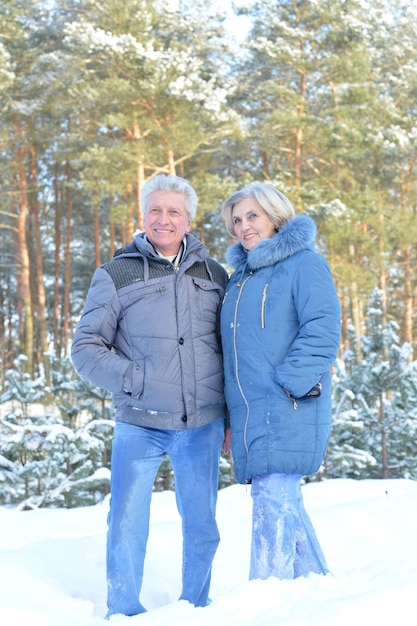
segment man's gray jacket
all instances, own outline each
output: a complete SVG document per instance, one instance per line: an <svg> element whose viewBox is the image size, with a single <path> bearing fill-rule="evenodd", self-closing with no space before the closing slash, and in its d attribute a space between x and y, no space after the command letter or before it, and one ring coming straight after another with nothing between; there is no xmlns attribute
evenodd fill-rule
<svg viewBox="0 0 417 626"><path fill-rule="evenodd" d="M119 251L112 260L95 271L88 293L84 310L76 331L72 345L72 359L77 372L96 385L113 393L116 420L147 427L175 430L198 427L226 416L223 388L223 371L219 325L219 310L228 278L227 273L219 263L210 257L204 245L192 235L186 234L186 247L178 266L159 256L142 233L135 238L133 243Z"/></svg>

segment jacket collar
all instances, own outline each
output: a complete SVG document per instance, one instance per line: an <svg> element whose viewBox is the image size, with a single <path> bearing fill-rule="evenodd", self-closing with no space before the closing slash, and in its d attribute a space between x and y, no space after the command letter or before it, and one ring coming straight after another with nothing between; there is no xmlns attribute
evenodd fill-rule
<svg viewBox="0 0 417 626"><path fill-rule="evenodd" d="M189 233L186 233L184 237L183 250L181 257L181 261L188 257L191 253L195 253L198 256L199 260L205 260L209 255L208 250L201 241ZM138 252L145 257L152 257L158 259L162 258L155 249L151 243L147 241L145 233L141 232L135 236L133 243L136 250L133 254L133 256L137 256Z"/></svg>
<svg viewBox="0 0 417 626"><path fill-rule="evenodd" d="M167 259L171 262L176 266L179 264L185 253L187 246L187 241L185 235L184 236L179 250L176 255L166 256L161 253L161 252L156 249L154 245L150 242L145 234L143 238L144 240L156 255L162 258Z"/></svg>
<svg viewBox="0 0 417 626"><path fill-rule="evenodd" d="M229 248L226 254L226 259L229 265L235 269L247 263L249 269L255 270L264 267L272 265L304 249L314 249L314 243L316 235L316 226L313 220L309 217L305 215L299 215L287 221L273 237L263 240L254 248L248 252L243 247L240 242L233 245Z"/></svg>

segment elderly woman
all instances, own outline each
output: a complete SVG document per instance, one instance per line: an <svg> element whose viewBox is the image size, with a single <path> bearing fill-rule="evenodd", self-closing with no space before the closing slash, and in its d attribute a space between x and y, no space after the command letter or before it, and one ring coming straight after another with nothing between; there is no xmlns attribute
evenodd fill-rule
<svg viewBox="0 0 417 626"><path fill-rule="evenodd" d="M331 429L331 366L337 354L340 338L340 307L327 261L314 250L316 228L312 219L304 215L296 215L291 202L279 191L269 184L253 183L233 193L223 204L221 210L229 234L239 240L227 251L226 260L233 270L220 314L224 358L226 398L230 414L235 477L239 483L250 483L253 507L250 579L273 576L285 579L306 576L311 572L326 574L329 570L304 504L301 491L301 479L318 471L324 459Z"/></svg>

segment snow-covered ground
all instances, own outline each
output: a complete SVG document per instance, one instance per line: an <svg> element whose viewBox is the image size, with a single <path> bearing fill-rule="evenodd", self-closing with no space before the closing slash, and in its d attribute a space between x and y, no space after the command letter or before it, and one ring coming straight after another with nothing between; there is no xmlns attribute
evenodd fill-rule
<svg viewBox="0 0 417 626"><path fill-rule="evenodd" d="M21 512L0 507L0 626L23 624L34 626L89 626L111 624L123 626L197 626L359 626L416 625L417 572L417 482L404 480L358 481L340 479L303 486L305 503L325 552L332 574L285 581L274 579L248 582L251 515L250 488L237 485L219 491L218 514L221 542L214 564L211 592L212 604L205 608L197 608L177 599L180 592L181 530L173 492L154 493L151 528L141 601L148 608L148 613L133 617L113 616L109 622L105 622L105 540L108 500L98 506L67 510L40 510Z"/></svg>

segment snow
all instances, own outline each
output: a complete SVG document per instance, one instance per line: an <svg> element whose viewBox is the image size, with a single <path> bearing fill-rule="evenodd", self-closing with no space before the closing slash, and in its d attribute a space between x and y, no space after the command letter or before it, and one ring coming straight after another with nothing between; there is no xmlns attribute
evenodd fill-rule
<svg viewBox="0 0 417 626"><path fill-rule="evenodd" d="M133 617L113 616L109 622L105 621L105 540L108 499L96 506L74 509L41 509L24 512L0 507L0 625L13 626L20 623L35 626L91 626L105 624L124 626L163 626L354 626L400 624L407 626L415 623L414 603L417 590L417 482L404 479L392 480L362 480L336 479L302 486L305 503L323 547L332 573L326 576L313 575L295 580L248 581L252 501L249 487L235 485L219 491L218 514L221 542L213 566L211 593L212 602L207 608L196 608L184 601L177 601L180 592L181 530L173 492L154 493L152 502L151 527L141 600L149 612Z"/></svg>

